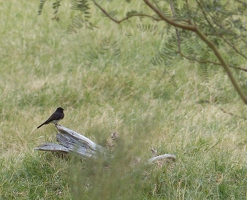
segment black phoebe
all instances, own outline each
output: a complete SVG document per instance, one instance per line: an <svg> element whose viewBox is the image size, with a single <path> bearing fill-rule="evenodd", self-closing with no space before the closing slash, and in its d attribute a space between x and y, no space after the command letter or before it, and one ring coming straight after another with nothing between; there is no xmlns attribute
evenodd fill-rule
<svg viewBox="0 0 247 200"><path fill-rule="evenodd" d="M39 126L38 125L37 129L46 124L52 123L57 124L57 122L58 122L64 118L64 114L63 111L64 109L60 107L58 107L54 113L43 123Z"/></svg>

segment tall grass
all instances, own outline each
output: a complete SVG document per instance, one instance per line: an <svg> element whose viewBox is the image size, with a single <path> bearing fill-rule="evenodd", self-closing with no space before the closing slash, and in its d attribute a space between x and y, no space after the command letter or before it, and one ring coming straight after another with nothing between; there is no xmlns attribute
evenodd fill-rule
<svg viewBox="0 0 247 200"><path fill-rule="evenodd" d="M222 112L221 108L245 117L245 108L230 83L224 72L216 68L208 70L206 80L198 65L185 61L179 61L172 66L153 66L150 60L161 46L162 41L159 34L143 32L130 22L118 26L104 18L97 22L98 29L92 30L82 29L76 34L65 34L68 20L52 21L48 3L42 15L37 17L38 2L28 1L21 2L13 0L0 3L0 93L0 128L1 144L0 199L246 199L246 135L245 120ZM72 155L66 160L49 153L32 151L35 147L48 141L55 141L55 130L51 124L36 130L37 125L44 121L58 106L65 107L65 117L61 124L81 133L104 146L111 133L116 131L122 140L111 152L112 157L105 160L80 160ZM177 156L176 163L167 163L161 167L157 165L145 166L144 162L152 156L150 150L153 146L161 153L171 153ZM65 15L68 7L64 7L61 12ZM114 48L120 49L120 53L115 53ZM245 74L238 74L244 80Z"/></svg>

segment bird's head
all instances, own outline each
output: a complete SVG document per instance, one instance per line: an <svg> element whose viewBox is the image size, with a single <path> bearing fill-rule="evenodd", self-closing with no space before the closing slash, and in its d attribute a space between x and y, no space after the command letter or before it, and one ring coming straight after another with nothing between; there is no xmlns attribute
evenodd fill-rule
<svg viewBox="0 0 247 200"><path fill-rule="evenodd" d="M62 107L58 107L56 111L63 112L64 109Z"/></svg>

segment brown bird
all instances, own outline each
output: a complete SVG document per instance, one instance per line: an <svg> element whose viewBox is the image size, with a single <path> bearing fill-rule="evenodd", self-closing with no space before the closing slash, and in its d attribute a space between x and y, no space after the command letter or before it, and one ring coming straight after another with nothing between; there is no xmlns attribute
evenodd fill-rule
<svg viewBox="0 0 247 200"><path fill-rule="evenodd" d="M60 107L58 107L54 113L43 123L37 127L37 129L46 124L52 123L56 124L65 117L64 116L63 109L64 111L64 109Z"/></svg>

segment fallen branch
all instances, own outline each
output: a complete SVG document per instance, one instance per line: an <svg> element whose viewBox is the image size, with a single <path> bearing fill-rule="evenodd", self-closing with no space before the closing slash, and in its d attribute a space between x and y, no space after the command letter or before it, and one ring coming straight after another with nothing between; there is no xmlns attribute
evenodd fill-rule
<svg viewBox="0 0 247 200"><path fill-rule="evenodd" d="M175 156L171 154L162 154L164 155L160 155L149 159L148 162L149 163L151 163L159 160L170 159L173 161L176 161L176 156Z"/></svg>
<svg viewBox="0 0 247 200"><path fill-rule="evenodd" d="M86 137L74 131L62 126L57 124L56 127L58 132L56 136L56 138L59 144L55 143L47 143L43 144L36 148L34 149L37 150L46 151L59 152L65 154L69 153L70 152L74 152L78 154L83 157L96 157L96 153L104 152L104 148L99 145L98 145Z"/></svg>

